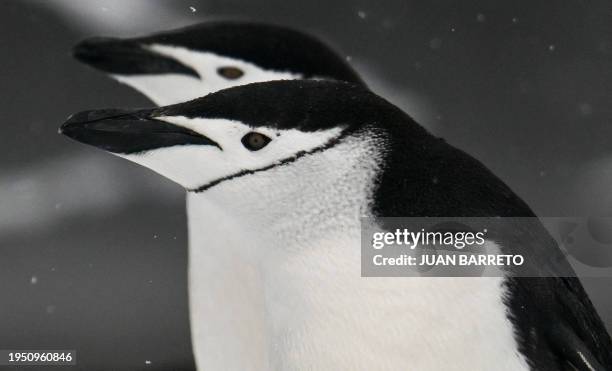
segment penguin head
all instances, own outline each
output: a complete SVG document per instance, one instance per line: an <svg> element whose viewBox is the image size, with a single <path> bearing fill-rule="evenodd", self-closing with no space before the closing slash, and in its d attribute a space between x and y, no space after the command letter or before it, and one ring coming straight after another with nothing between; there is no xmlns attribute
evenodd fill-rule
<svg viewBox="0 0 612 371"><path fill-rule="evenodd" d="M102 110L82 112L72 116L61 127L60 132L75 140L98 147L150 168L178 183L190 191L201 192L224 183L269 172L274 169L288 168L305 158L316 158L322 168L333 169L337 164L325 156L327 150L351 138L358 147L379 139L385 122L401 124L409 120L404 130L412 129L416 134L421 128L401 111L383 99L359 86L333 81L301 80L285 80L251 84L223 90L189 102L153 109L129 111L123 110ZM299 173L290 175L297 181L310 182L312 174ZM347 158L337 158L338 162L346 162Z"/></svg>
<svg viewBox="0 0 612 371"><path fill-rule="evenodd" d="M76 59L104 72L143 93L158 105L165 105L183 102L229 87L263 81L289 79L331 79L362 84L358 76L346 62L326 45L312 36L285 27L243 22L209 22L171 31L131 39L103 38L97 37L84 40L74 47L73 52Z"/></svg>

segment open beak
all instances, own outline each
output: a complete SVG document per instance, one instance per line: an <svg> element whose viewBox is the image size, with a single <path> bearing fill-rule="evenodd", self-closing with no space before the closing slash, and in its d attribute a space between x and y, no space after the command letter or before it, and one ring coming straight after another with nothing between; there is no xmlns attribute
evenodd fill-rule
<svg viewBox="0 0 612 371"><path fill-rule="evenodd" d="M101 110L86 111L70 116L66 122L60 127L59 132L77 141L94 146L113 153L122 154L136 154L156 149L180 145L211 145L222 149L216 142L192 130L156 119L152 116L156 110L131 110L105 109Z"/></svg>
<svg viewBox="0 0 612 371"><path fill-rule="evenodd" d="M93 37L82 41L73 48L73 56L78 60L90 66L108 73L119 75L131 75L175 73L189 75L197 78L201 78L195 70L173 59L157 53L145 47L137 41L103 37Z"/></svg>

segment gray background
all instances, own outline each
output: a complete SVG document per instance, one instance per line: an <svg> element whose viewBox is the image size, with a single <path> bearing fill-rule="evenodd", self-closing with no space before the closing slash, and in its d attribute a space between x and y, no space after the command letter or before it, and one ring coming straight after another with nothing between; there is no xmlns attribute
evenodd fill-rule
<svg viewBox="0 0 612 371"><path fill-rule="evenodd" d="M315 33L334 45L365 77L374 89L403 107L429 129L481 160L503 179L542 216L612 215L612 4L608 1L379 1L227 0L189 1L131 0L78 0L18 1L0 1L0 80L1 126L0 149L0 349L31 348L77 349L79 370L192 370L187 314L186 279L186 231L182 189L147 170L57 135L57 128L70 113L90 108L151 105L143 96L72 60L68 51L77 40L90 35L136 35L210 19L243 18L286 24ZM583 280L608 327L612 327L611 279L587 279Z"/></svg>

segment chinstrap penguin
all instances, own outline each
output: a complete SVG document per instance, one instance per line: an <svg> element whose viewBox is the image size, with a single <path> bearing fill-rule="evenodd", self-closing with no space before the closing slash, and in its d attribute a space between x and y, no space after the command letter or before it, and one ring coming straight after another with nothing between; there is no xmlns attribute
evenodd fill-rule
<svg viewBox="0 0 612 371"><path fill-rule="evenodd" d="M360 278L360 216L382 216L534 216L526 204L477 160L428 133L401 110L361 87L339 82L294 80L259 83L227 89L190 102L148 110L103 110L78 113L61 126L61 132L75 140L101 148L147 167L182 185L188 191L190 299L194 348L198 368L205 370L604 370L612 369L612 349L610 338L578 280L566 277L532 278L495 277L433 278ZM527 255L558 254L558 247L542 228L531 241L497 241L503 251L519 250ZM562 262L548 269L571 270Z"/></svg>
<svg viewBox="0 0 612 371"><path fill-rule="evenodd" d="M348 81L357 84L364 84L347 62L327 45L311 35L285 27L244 21L223 21L219 22L208 22L136 38L122 38L94 37L82 41L73 48L73 56L81 62L106 73L115 79L132 87L160 106L183 102L226 88L255 82L286 79L332 79ZM201 323L203 319L196 310L192 315L192 323Z"/></svg>
<svg viewBox="0 0 612 371"><path fill-rule="evenodd" d="M221 21L203 23L175 30L158 33L142 37L124 39L101 37L95 37L84 40L73 48L73 54L76 59L108 74L117 80L130 86L142 93L158 105L166 105L188 101L225 88L256 82L289 79L332 79L362 84L360 77L334 50L313 36L286 27L252 22Z"/></svg>

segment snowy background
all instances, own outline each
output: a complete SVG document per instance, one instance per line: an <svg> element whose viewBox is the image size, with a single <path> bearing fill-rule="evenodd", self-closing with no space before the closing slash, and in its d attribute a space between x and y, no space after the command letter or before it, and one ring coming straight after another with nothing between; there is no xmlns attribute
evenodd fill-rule
<svg viewBox="0 0 612 371"><path fill-rule="evenodd" d="M186 234L183 193L179 187L141 167L57 135L57 128L69 114L85 109L120 106L150 106L150 101L71 59L69 49L82 38L95 35L132 36L213 19L249 19L279 23L310 31L335 46L365 77L366 81L377 91L396 102L429 129L478 158L503 179L542 216L575 216L612 215L612 4L608 1L550 1L412 1L408 0L311 2L300 0L130 0L3 0L0 4L0 46L1 116L0 150L0 349L39 348L78 349L78 370L193 370L188 329L186 285ZM612 278L582 279L607 326L612 329Z"/></svg>

